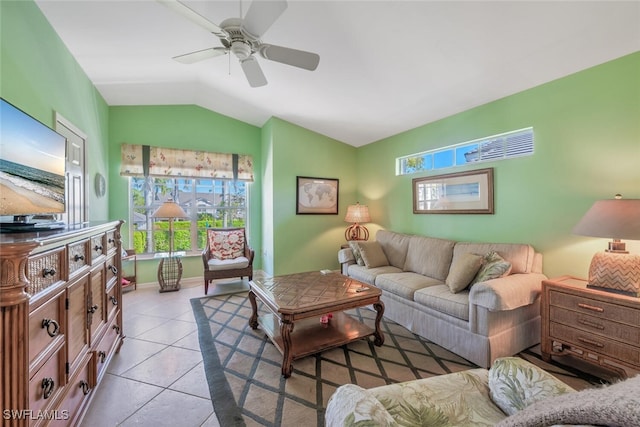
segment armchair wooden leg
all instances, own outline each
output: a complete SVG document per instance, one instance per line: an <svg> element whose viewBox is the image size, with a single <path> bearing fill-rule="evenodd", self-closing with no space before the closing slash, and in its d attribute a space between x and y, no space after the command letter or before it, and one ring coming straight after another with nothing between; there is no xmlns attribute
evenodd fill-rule
<svg viewBox="0 0 640 427"><path fill-rule="evenodd" d="M205 277L204 282L204 283L205 295L209 294L208 293L209 282Z"/></svg>

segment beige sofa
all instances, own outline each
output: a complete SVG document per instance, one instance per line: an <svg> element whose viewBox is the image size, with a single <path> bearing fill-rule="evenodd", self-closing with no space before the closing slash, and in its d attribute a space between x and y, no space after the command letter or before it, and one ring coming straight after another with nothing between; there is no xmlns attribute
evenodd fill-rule
<svg viewBox="0 0 640 427"><path fill-rule="evenodd" d="M338 256L344 274L382 289L385 308L384 315L412 331L482 367L488 368L496 358L513 355L540 342L540 292L542 280L547 278L542 273L542 256L528 244L482 243L469 243L379 230L374 242L350 242L351 247L340 250ZM480 281L469 286L464 281L477 279L487 259L481 261L480 271L474 272L478 257L483 258L492 253L497 253L511 268L500 277Z"/></svg>
<svg viewBox="0 0 640 427"><path fill-rule="evenodd" d="M558 425L583 425L638 426L640 422L640 376L605 387L598 387L578 392L538 367L518 357L498 358L490 369L475 369L439 376L365 389L354 384L341 385L329 400L325 414L326 427L363 426L425 426L430 425L464 427L536 427Z"/></svg>

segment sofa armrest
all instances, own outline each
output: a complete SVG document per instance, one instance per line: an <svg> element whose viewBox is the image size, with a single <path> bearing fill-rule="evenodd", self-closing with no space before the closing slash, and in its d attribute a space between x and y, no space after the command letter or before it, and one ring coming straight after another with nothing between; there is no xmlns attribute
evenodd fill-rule
<svg viewBox="0 0 640 427"><path fill-rule="evenodd" d="M471 288L470 293L470 303L486 308L491 311L501 311L514 309L534 303L539 296L541 291L541 282L547 278L544 274L538 273L528 273L524 274L514 274L504 277L474 284Z"/></svg>
<svg viewBox="0 0 640 427"><path fill-rule="evenodd" d="M342 264L355 264L355 257L352 250L349 248L344 248L346 249L341 249L338 253L338 261Z"/></svg>
<svg viewBox="0 0 640 427"><path fill-rule="evenodd" d="M375 398L371 392L355 384L346 384L339 387L329 399L325 413L325 426L332 426L374 425L379 426L396 426L397 424L382 404Z"/></svg>

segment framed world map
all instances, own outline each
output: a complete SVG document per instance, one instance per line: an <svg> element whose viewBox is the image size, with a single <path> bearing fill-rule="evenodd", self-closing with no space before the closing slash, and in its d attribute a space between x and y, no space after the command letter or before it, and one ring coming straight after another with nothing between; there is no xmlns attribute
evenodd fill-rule
<svg viewBox="0 0 640 427"><path fill-rule="evenodd" d="M338 214L338 209L339 179L304 177L298 176L296 189L296 214Z"/></svg>

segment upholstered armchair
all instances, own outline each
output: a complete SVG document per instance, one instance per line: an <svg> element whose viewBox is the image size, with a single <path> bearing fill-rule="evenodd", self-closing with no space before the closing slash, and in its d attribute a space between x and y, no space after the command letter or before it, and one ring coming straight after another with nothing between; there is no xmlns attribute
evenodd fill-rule
<svg viewBox="0 0 640 427"><path fill-rule="evenodd" d="M242 278L246 275L251 281L253 274L253 261L255 253L248 245L244 228L227 228L217 229L211 228L207 230L207 243L205 248L202 253L202 258L204 266L204 289L206 295L211 280L218 279L238 277Z"/></svg>

